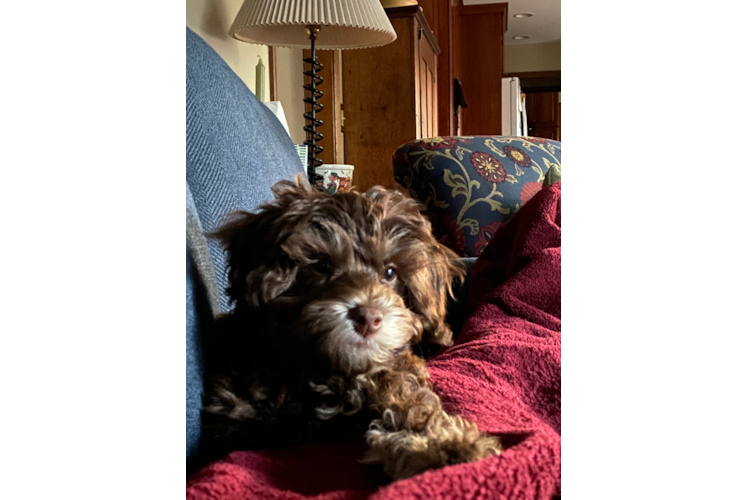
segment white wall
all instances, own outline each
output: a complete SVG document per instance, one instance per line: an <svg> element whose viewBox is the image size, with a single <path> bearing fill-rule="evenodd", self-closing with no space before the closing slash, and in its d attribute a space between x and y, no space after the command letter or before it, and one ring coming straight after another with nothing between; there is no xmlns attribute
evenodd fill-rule
<svg viewBox="0 0 748 500"><path fill-rule="evenodd" d="M255 93L256 67L260 55L265 66L265 95L257 97L264 101L269 101L270 81L268 51L267 46L242 42L229 36L228 31L244 0L187 0L186 10L187 26L204 39L223 59L251 90ZM278 97L283 107L292 140L296 144L301 144L305 139L303 112L303 49L279 48L277 50L277 69Z"/></svg>
<svg viewBox="0 0 748 500"><path fill-rule="evenodd" d="M276 49L278 97L282 104L289 128L291 138L294 144L302 144L306 138L303 129L305 122L303 116L304 111L303 66L303 50L299 48L287 48L280 47Z"/></svg>
<svg viewBox="0 0 748 500"><path fill-rule="evenodd" d="M228 31L244 0L187 0L186 9L186 16L187 26L204 39L223 59L251 90L255 93L256 67L258 59L261 55L265 69L265 95L257 97L264 101L269 100L268 47L239 41L229 36Z"/></svg>
<svg viewBox="0 0 748 500"><path fill-rule="evenodd" d="M561 40L553 42L534 44L522 44L505 46L505 50L504 71L508 73L546 71L557 71L561 70Z"/></svg>

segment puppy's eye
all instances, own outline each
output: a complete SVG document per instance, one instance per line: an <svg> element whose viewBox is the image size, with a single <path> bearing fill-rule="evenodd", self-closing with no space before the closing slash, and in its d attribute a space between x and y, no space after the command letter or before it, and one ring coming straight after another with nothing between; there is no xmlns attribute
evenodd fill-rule
<svg viewBox="0 0 748 500"><path fill-rule="evenodd" d="M329 260L325 259L321 259L312 264L312 268L317 272L321 274L325 274L326 275L332 273L332 264Z"/></svg>
<svg viewBox="0 0 748 500"><path fill-rule="evenodd" d="M390 282L394 281L397 277L397 273L395 267L393 266L388 266L385 270L383 274L383 277L385 281Z"/></svg>

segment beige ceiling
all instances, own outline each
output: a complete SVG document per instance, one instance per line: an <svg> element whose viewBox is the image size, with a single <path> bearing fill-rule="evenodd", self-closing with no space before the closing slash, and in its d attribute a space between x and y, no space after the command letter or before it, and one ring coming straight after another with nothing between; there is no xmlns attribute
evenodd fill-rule
<svg viewBox="0 0 748 500"><path fill-rule="evenodd" d="M508 29L505 35L505 45L523 45L556 41L561 40L561 0L508 0ZM463 5L472 5L496 3L504 3L500 0L463 0ZM512 16L519 13L532 13L534 17L517 19ZM521 40L514 40L513 36L527 35L531 38Z"/></svg>

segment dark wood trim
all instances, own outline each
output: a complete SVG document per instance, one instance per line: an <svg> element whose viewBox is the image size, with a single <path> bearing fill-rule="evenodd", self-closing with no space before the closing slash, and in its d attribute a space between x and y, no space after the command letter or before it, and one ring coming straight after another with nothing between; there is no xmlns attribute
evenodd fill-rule
<svg viewBox="0 0 748 500"><path fill-rule="evenodd" d="M423 12L422 8L419 7L419 9L415 16L422 28L422 35L425 36L437 57L441 52L441 50L437 40L429 23Z"/></svg>
<svg viewBox="0 0 748 500"><path fill-rule="evenodd" d="M269 101L277 101L278 99L277 65L276 47L272 46L268 46L268 55L269 85Z"/></svg>
<svg viewBox="0 0 748 500"><path fill-rule="evenodd" d="M536 86L528 86L524 85L522 88L522 92L526 94L542 93L549 92L561 92L561 85Z"/></svg>
<svg viewBox="0 0 748 500"><path fill-rule="evenodd" d="M521 79L540 78L561 78L561 69L556 71L545 71L527 72L523 72L505 73L505 77L517 77Z"/></svg>
<svg viewBox="0 0 748 500"><path fill-rule="evenodd" d="M561 70L556 71L521 72L505 73L505 77L518 77L520 80L520 84L524 93L561 92Z"/></svg>
<svg viewBox="0 0 748 500"><path fill-rule="evenodd" d="M385 12L389 18L406 17L410 17L415 15L420 10L422 10L420 6L416 2L416 4L407 5L398 7L385 8Z"/></svg>

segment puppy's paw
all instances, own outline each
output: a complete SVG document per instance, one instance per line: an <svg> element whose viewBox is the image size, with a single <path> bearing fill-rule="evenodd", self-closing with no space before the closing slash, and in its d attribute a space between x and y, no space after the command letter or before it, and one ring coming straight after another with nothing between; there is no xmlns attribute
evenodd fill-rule
<svg viewBox="0 0 748 500"><path fill-rule="evenodd" d="M495 437L486 434L480 431L475 423L464 419L458 416L451 416L443 412L438 423L427 430L431 440L445 458L445 465L462 463L474 461L486 457L500 454L502 449L499 440Z"/></svg>
<svg viewBox="0 0 748 500"><path fill-rule="evenodd" d="M501 445L497 438L482 433L475 424L459 417L453 417L444 413L432 420L432 424L422 432L414 432L410 430L392 431L392 422L380 419L373 421L366 435L369 450L364 459L364 463L382 463L386 474L394 479L403 479L423 472L427 470L444 466L474 461L489 456L498 455L501 451Z"/></svg>
<svg viewBox="0 0 748 500"><path fill-rule="evenodd" d="M437 468L445 464L444 460L439 451L425 436L407 431L390 432L375 428L371 428L367 433L366 438L369 449L363 460L364 463L373 464L382 464L385 474L396 480L410 477L432 468Z"/></svg>

